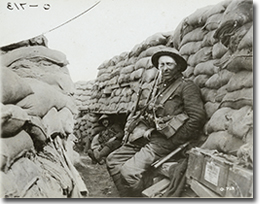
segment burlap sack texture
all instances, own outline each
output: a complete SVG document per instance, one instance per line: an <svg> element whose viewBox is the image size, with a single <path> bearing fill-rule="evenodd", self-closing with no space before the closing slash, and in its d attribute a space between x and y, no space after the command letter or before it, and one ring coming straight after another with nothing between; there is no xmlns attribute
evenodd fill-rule
<svg viewBox="0 0 260 204"><path fill-rule="evenodd" d="M227 0L215 5L209 6L197 10L189 16L182 20L173 32L161 33L156 33L137 45L129 52L125 52L112 58L102 63L98 68L98 74L93 87L88 95L91 95L88 108L91 113L96 115L104 113L110 114L127 113L132 110L137 98L137 93L140 87L141 76L143 78L142 93L139 107L143 106L151 88L157 70L151 64L150 57L154 52L160 49L164 46L175 47L188 62L188 69L182 74L187 78L191 79L200 87L209 122L205 125L204 132L210 140L203 145L203 148L214 149L218 146L218 150L222 152L238 156L242 163L246 166L252 165L253 159L253 62L253 5L252 1L237 0ZM236 128L240 125L243 130L239 135ZM77 128L81 129L85 125L83 121ZM232 141L226 146L226 139L228 134L228 141Z"/></svg>
<svg viewBox="0 0 260 204"><path fill-rule="evenodd" d="M0 140L1 144L1 151L0 149L1 160L0 165L1 169L0 174L1 174L0 197L13 198L54 198L83 197L87 190L83 181L79 175L73 164L75 155L72 150L72 142L75 119L78 109L72 96L75 89L66 66L68 62L65 55L59 51L53 50L47 47L47 41L45 37L41 36L36 38L11 45L1 48L1 136Z"/></svg>

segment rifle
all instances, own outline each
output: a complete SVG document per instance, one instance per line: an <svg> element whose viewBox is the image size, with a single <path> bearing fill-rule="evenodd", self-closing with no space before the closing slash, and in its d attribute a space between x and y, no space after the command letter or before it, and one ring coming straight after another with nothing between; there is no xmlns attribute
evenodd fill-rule
<svg viewBox="0 0 260 204"><path fill-rule="evenodd" d="M154 93L154 89L157 84L160 77L160 72L158 72L155 77L155 79L148 96L145 103L146 104L144 108L135 116L134 121L132 121L126 130L125 137L124 135L123 141L127 142L128 138L130 134L137 125L138 125L140 117L142 116L149 105L149 101L151 97L152 93ZM140 86L141 92L139 89L140 95L138 96L138 100L136 102L135 107L133 111L129 116L129 118L133 118L137 110L137 107L140 100L141 94L142 89L141 88L142 84ZM143 82L143 76L142 78L142 82Z"/></svg>
<svg viewBox="0 0 260 204"><path fill-rule="evenodd" d="M172 157L173 156L179 152L180 151L184 149L189 143L190 142L187 142L181 145L176 149L172 152L164 157L154 162L151 166L155 168L157 168Z"/></svg>
<svg viewBox="0 0 260 204"><path fill-rule="evenodd" d="M137 94L137 99L135 103L134 108L130 115L128 116L132 116L130 117L134 116L137 110L138 105L141 97L142 92L143 88L142 90L142 86L144 83L144 77L143 77L145 70L142 72L142 77L139 81L139 88Z"/></svg>

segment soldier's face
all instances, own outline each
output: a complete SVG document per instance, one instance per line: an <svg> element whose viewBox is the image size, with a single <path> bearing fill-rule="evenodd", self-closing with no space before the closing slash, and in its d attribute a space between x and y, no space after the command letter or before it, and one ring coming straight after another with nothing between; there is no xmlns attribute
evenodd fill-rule
<svg viewBox="0 0 260 204"><path fill-rule="evenodd" d="M179 72L177 63L176 62L172 57L168 56L161 56L158 61L158 67L162 74L162 76L164 80L168 80L172 78L177 72Z"/></svg>
<svg viewBox="0 0 260 204"><path fill-rule="evenodd" d="M109 121L106 119L105 118L102 122L102 123L106 128L109 124Z"/></svg>

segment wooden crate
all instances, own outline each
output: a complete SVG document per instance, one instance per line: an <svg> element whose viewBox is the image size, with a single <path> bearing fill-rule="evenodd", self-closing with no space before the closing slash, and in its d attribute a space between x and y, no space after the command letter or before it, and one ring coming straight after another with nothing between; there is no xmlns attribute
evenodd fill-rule
<svg viewBox="0 0 260 204"><path fill-rule="evenodd" d="M186 173L186 177L189 179L190 178L192 178L196 180L200 180L201 175L202 171L203 163L204 159L204 155L201 152L199 148L194 148L190 150L189 154L188 165Z"/></svg>
<svg viewBox="0 0 260 204"><path fill-rule="evenodd" d="M222 196L225 196L226 192L228 173L229 175L229 169L231 165L230 163L226 162L227 161L223 158L218 157L213 155L209 156L210 155L206 155L204 158L201 177L199 181L210 189Z"/></svg>
<svg viewBox="0 0 260 204"><path fill-rule="evenodd" d="M236 197L240 197L253 198L253 170L246 169L242 168L239 166L234 166L229 170L229 174L227 182L226 193L226 197L232 197L232 198Z"/></svg>
<svg viewBox="0 0 260 204"><path fill-rule="evenodd" d="M208 150L204 150L199 148L194 148L189 151L189 158L186 176L188 180L193 180L198 182L216 194L221 197L233 197L231 198L240 197L253 197L253 171L244 168L235 164L236 162L232 163L225 159L225 155L223 154ZM192 187L195 188L194 182ZM196 186L200 185L196 183Z"/></svg>
<svg viewBox="0 0 260 204"><path fill-rule="evenodd" d="M143 191L142 190L142 195L145 197L151 198L154 197L159 197L160 194L169 186L170 182L170 180L166 178L163 179L155 184L151 186Z"/></svg>

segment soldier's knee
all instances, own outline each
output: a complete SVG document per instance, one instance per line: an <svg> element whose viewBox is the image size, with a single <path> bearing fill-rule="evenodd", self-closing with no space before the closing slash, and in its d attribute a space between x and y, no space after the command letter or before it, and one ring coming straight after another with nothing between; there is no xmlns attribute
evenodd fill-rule
<svg viewBox="0 0 260 204"><path fill-rule="evenodd" d="M121 176L126 179L127 178L131 177L131 173L128 168L127 168L123 165L120 171Z"/></svg>
<svg viewBox="0 0 260 204"><path fill-rule="evenodd" d="M136 174L133 170L134 169L132 169L128 167L123 165L121 168L120 173L122 177L129 185L133 185L135 183L139 180L137 175Z"/></svg>

